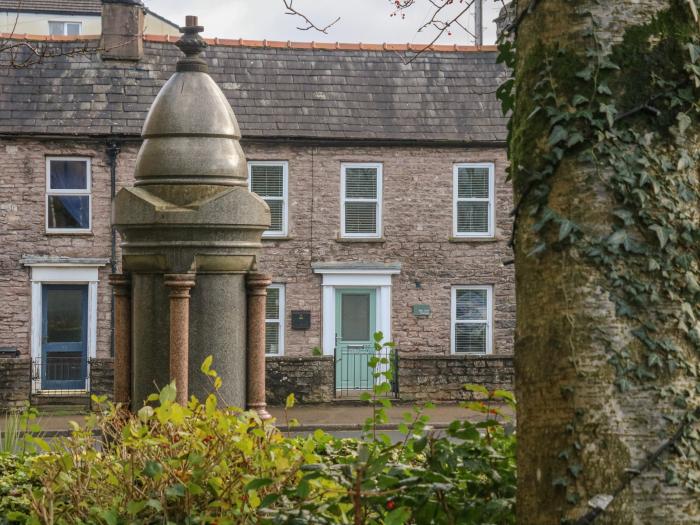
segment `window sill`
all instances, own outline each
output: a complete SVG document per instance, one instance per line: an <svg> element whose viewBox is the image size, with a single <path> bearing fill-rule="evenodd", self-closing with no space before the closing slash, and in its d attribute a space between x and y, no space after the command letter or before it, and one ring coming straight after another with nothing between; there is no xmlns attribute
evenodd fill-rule
<svg viewBox="0 0 700 525"><path fill-rule="evenodd" d="M385 243L385 238L383 237L361 238L363 237L341 237L339 236L334 240L339 243Z"/></svg>
<svg viewBox="0 0 700 525"><path fill-rule="evenodd" d="M45 231L45 235L50 236L65 236L63 235L72 236L94 236L94 233L91 231L67 231Z"/></svg>
<svg viewBox="0 0 700 525"><path fill-rule="evenodd" d="M448 240L452 243L492 243L499 242L504 240L504 238L498 236L488 237L457 237L451 236Z"/></svg>
<svg viewBox="0 0 700 525"><path fill-rule="evenodd" d="M269 236L264 236L262 237L262 241L290 241L295 239L295 237L291 236L282 235L276 236L271 236L273 235Z"/></svg>

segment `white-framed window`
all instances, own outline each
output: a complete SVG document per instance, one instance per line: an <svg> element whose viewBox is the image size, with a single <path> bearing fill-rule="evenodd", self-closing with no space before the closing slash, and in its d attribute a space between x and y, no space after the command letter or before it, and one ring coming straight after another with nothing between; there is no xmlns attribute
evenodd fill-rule
<svg viewBox="0 0 700 525"><path fill-rule="evenodd" d="M271 216L271 228L263 233L263 237L279 237L288 235L288 161L250 161L248 165L249 175L249 185L250 191L254 192L264 199L270 208Z"/></svg>
<svg viewBox="0 0 700 525"><path fill-rule="evenodd" d="M455 237L494 237L495 208L494 195L494 163L460 163L454 165L453 172L453 233Z"/></svg>
<svg viewBox="0 0 700 525"><path fill-rule="evenodd" d="M75 36L81 34L81 22L73 21L49 21L49 35L54 36Z"/></svg>
<svg viewBox="0 0 700 525"><path fill-rule="evenodd" d="M284 355L285 288L283 284L272 284L267 288L266 311L266 320L265 353L272 356L280 355Z"/></svg>
<svg viewBox="0 0 700 525"><path fill-rule="evenodd" d="M74 157L46 157L46 231L53 233L66 233L91 232L91 162L90 158Z"/></svg>
<svg viewBox="0 0 700 525"><path fill-rule="evenodd" d="M492 354L492 344L493 290L492 286L454 286L452 290L451 337L451 350L453 354Z"/></svg>
<svg viewBox="0 0 700 525"><path fill-rule="evenodd" d="M341 168L341 237L377 238L381 237L382 227L382 163L342 163Z"/></svg>

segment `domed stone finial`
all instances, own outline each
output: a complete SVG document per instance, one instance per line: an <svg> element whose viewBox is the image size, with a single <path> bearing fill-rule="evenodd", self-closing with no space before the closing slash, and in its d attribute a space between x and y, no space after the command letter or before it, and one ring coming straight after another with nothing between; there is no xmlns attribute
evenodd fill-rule
<svg viewBox="0 0 700 525"><path fill-rule="evenodd" d="M180 32L184 35L174 44L187 56L178 61L176 69L179 72L187 71L208 72L207 63L199 56L208 45L200 35L204 28L198 25L198 17L189 15L186 18L186 25L180 28Z"/></svg>

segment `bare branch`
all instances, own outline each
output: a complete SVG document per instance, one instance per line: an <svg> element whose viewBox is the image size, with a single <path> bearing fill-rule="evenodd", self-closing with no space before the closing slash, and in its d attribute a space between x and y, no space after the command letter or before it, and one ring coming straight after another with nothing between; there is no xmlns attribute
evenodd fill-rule
<svg viewBox="0 0 700 525"><path fill-rule="evenodd" d="M293 0L283 0L283 4L287 10L285 14L293 16L297 16L301 18L307 25L304 27L297 26L297 29L304 31L310 30L312 29L322 33L327 34L329 28L336 24L340 19L338 16L335 20L323 27L320 27L315 24L305 15L297 10L293 6Z"/></svg>
<svg viewBox="0 0 700 525"><path fill-rule="evenodd" d="M474 36L460 20L471 8L476 0L464 1L465 7L458 12L454 17L446 19L440 18L440 14L446 7L454 4L454 0L429 0L436 8L429 20L418 29L419 32L428 27L432 27L438 31L433 39L427 44L410 57L406 54L401 55L405 64L409 64L418 58L422 54L430 49L443 35L446 31L450 34L450 29L455 26L461 28L469 35ZM395 13L403 10L413 5L416 0L392 0L396 8Z"/></svg>

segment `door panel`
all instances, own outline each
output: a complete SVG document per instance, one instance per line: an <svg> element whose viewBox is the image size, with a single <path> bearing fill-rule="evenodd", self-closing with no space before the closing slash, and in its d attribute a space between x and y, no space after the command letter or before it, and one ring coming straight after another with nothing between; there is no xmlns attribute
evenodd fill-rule
<svg viewBox="0 0 700 525"><path fill-rule="evenodd" d="M42 285L42 319L41 390L85 389L87 370L87 317L88 285L48 285Z"/></svg>
<svg viewBox="0 0 700 525"><path fill-rule="evenodd" d="M372 371L369 366L369 360L374 354L373 334L376 330L376 289L336 289L336 385L338 389L371 389L373 385Z"/></svg>

